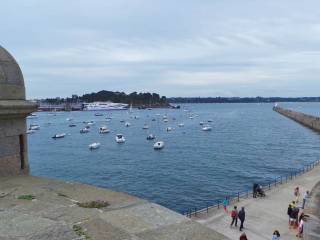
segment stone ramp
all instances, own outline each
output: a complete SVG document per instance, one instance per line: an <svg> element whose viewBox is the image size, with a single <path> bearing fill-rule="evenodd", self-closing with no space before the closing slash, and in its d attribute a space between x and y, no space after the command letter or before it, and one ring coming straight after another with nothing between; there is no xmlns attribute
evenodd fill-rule
<svg viewBox="0 0 320 240"><path fill-rule="evenodd" d="M70 183L42 178L27 176L0 178L0 240L71 240L82 239L101 240L105 239L116 240L205 240L223 240L227 238L211 229L159 205L129 195L78 183ZM95 208L85 208L78 206L77 202L84 203L98 200L109 202L108 206L99 209ZM31 195L36 198L32 200L18 198L22 196L30 197Z"/></svg>
<svg viewBox="0 0 320 240"><path fill-rule="evenodd" d="M238 208L244 206L246 211L245 232L250 240L252 239L257 240L271 239L274 230L279 230L281 235L281 240L290 240L295 239L296 231L288 229L288 220L287 211L288 205L293 199L294 201L293 191L296 186L299 186L302 194L307 190L311 190L320 180L320 166L316 166L313 170L298 177L294 180L286 184L282 184L268 192L266 198L250 199L246 199L241 201L237 204ZM230 228L231 219L230 214L226 214L222 209L218 209L211 212L207 215L205 214L198 218L193 218L198 222L232 239L238 239L240 235L239 229L234 227Z"/></svg>

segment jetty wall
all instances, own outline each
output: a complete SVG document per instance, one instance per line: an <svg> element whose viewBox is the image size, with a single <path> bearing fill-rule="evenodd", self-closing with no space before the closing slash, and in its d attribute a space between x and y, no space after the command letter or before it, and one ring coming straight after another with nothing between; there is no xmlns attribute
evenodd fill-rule
<svg viewBox="0 0 320 240"><path fill-rule="evenodd" d="M273 110L279 113L284 116L289 118L307 127L320 132L320 118L310 115L299 112L297 112L279 107L274 107Z"/></svg>

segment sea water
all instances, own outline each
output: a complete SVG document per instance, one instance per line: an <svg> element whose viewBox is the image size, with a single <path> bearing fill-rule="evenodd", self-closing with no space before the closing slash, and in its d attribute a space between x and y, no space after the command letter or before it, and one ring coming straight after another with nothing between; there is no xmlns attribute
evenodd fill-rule
<svg viewBox="0 0 320 240"><path fill-rule="evenodd" d="M171 209L182 213L190 209L206 207L229 195L233 195L240 191L250 190L254 181L263 184L290 173L320 158L320 138L319 134L296 123L272 111L273 104L184 104L181 109L163 109L122 111L103 112L104 116L95 116L95 112L76 112L38 113L36 118L28 119L28 124L35 123L40 125L41 129L35 133L28 136L29 144L29 159L32 175L85 183L127 193L158 203ZM279 105L295 110L318 115L320 103L285 103ZM165 148L159 151L153 149L154 142L145 139L151 133L156 135L156 141L165 141ZM80 134L79 130L85 127L85 121L95 121L88 134ZM126 142L122 144L116 143L115 136L120 133L124 135ZM100 148L92 151L87 146L95 141L101 143ZM105 125L111 130L109 134L99 134L99 127ZM61 139L51 139L56 133L67 133L66 137ZM200 122L212 126L212 131L203 131ZM122 120L132 123L127 128ZM76 127L68 127L71 122L76 123ZM162 120L165 115L168 120L167 124ZM166 127L173 127L172 131L167 132ZM142 129L145 124L149 126L148 130ZM184 127L179 127L178 123L184 123ZM66 120L71 117L73 121ZM108 122L107 117L112 118Z"/></svg>

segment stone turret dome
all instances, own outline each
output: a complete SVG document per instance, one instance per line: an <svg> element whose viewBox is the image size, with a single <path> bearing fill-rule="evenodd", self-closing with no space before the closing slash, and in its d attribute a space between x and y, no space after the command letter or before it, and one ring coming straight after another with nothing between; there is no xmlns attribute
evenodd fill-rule
<svg viewBox="0 0 320 240"><path fill-rule="evenodd" d="M20 68L16 61L10 53L2 47L0 45L0 100L24 100L25 98L25 92L24 79Z"/></svg>

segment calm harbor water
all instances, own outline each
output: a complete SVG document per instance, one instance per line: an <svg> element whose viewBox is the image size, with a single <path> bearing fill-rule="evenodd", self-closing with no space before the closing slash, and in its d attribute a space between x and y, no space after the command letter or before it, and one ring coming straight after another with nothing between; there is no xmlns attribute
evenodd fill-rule
<svg viewBox="0 0 320 240"><path fill-rule="evenodd" d="M251 189L253 182L264 183L299 168L320 158L320 135L272 111L272 104L185 104L181 110L164 109L144 110L134 110L131 115L126 111L104 112L104 116L95 116L93 112L61 112L54 115L47 113L39 113L37 118L29 119L28 123L38 123L42 128L37 132L29 136L29 159L33 176L42 176L91 184L131 194L160 204L181 213L195 207L204 207L225 196L244 190ZM319 115L320 103L283 103L281 106L308 113ZM145 140L149 133L155 134L158 140L165 140L165 148L160 151L153 150L153 142ZM92 120L96 123L88 134L79 134L80 129L86 125L82 122ZM212 132L202 132L199 122L211 120ZM114 138L117 133L123 133L127 143L117 144ZM101 142L101 148L90 152L87 146L94 142ZM107 125L111 132L107 134L99 134L98 130L101 125ZM51 138L55 133L68 133L65 138L55 140ZM70 128L67 118L73 118L78 127ZM119 121L124 119L132 124L129 128ZM168 116L168 124L162 121L163 114ZM142 130L143 124L149 124L149 130ZM174 127L173 131L167 132L165 127ZM106 122L106 117L112 117L111 122ZM188 117L191 113L195 116L192 120ZM184 127L178 127L178 123L184 123Z"/></svg>

